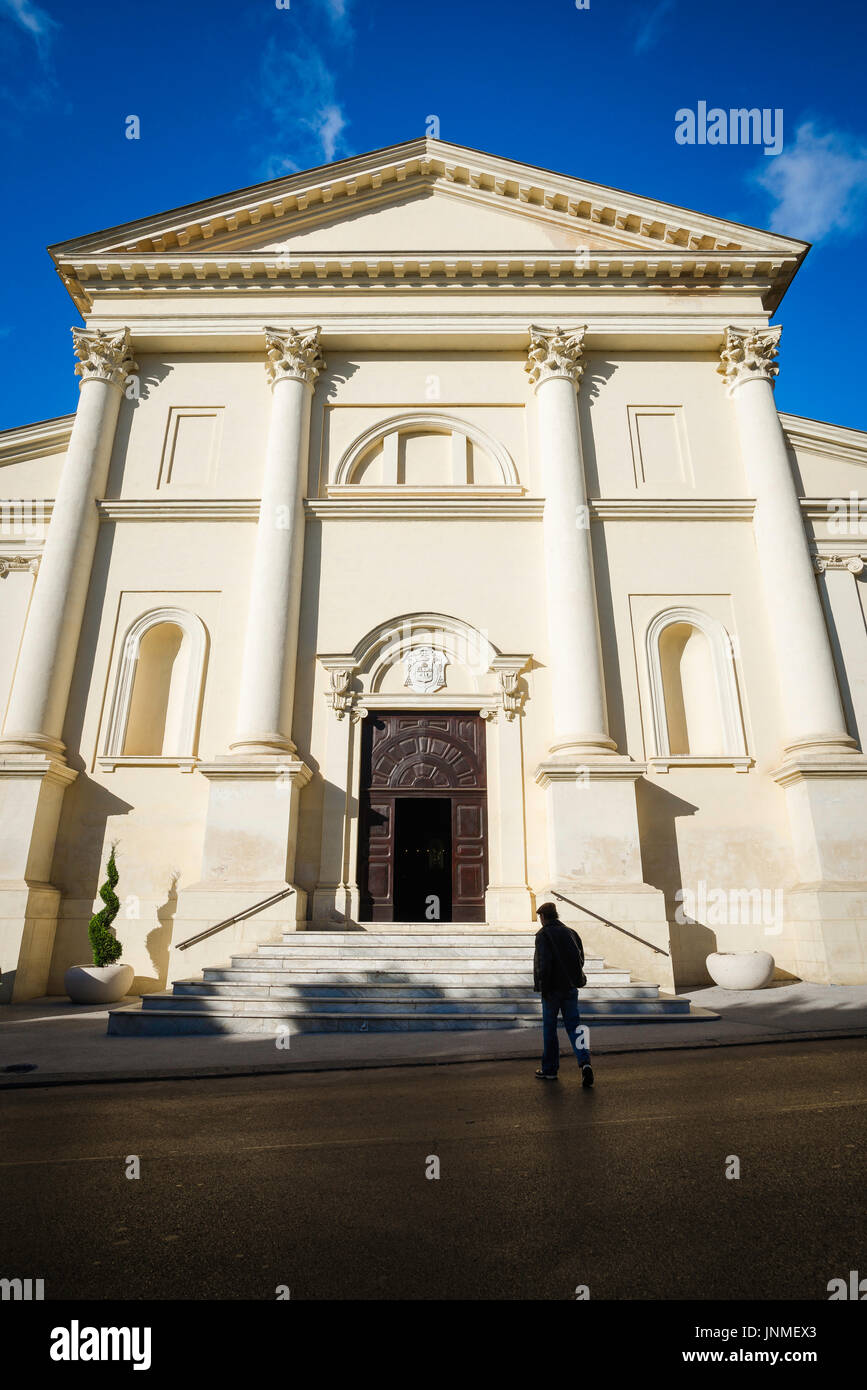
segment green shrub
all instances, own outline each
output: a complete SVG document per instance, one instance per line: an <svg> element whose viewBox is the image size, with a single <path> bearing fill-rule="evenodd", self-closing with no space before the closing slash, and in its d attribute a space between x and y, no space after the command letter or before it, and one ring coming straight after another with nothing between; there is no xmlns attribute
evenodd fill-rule
<svg viewBox="0 0 867 1390"><path fill-rule="evenodd" d="M115 849L113 845L107 865L107 880L99 890L99 895L105 904L104 908L91 918L88 930L94 966L105 966L115 963L122 954L122 944L115 935L111 925L118 912L120 904L114 890L119 878L115 860Z"/></svg>

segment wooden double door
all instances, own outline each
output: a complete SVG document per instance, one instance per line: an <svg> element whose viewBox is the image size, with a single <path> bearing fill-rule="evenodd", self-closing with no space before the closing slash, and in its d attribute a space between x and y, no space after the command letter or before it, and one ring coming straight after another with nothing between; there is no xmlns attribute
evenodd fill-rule
<svg viewBox="0 0 867 1390"><path fill-rule="evenodd" d="M379 922L483 922L485 918L485 890L488 882L485 723L478 714L437 712L429 714L400 711L372 713L363 727L359 821L360 920Z"/></svg>

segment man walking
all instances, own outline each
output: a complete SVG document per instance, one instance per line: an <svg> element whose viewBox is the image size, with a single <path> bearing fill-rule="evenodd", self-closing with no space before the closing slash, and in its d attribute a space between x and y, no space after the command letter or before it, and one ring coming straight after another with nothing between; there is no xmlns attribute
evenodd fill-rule
<svg viewBox="0 0 867 1390"><path fill-rule="evenodd" d="M543 1080L556 1080L559 1066L558 1017L562 1012L563 1022L582 1074L583 1087L593 1087L594 1079L589 1050L576 1040L581 1024L578 1002L578 987L587 984L583 970L584 952L581 940L576 932L561 922L554 904L549 902L541 905L537 912L541 925L535 937L534 989L542 995L543 1027L543 1051L540 1069L535 1072L536 1077Z"/></svg>

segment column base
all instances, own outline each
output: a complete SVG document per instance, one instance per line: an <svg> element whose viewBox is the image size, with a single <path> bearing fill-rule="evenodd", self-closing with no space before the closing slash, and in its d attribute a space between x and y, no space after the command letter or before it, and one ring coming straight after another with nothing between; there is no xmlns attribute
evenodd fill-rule
<svg viewBox="0 0 867 1390"><path fill-rule="evenodd" d="M534 895L527 885L492 885L486 890L485 897L486 921L491 924L509 927L523 927L527 930L534 932L539 928L535 916L537 906Z"/></svg>
<svg viewBox="0 0 867 1390"><path fill-rule="evenodd" d="M234 758L245 757L271 757L285 754L296 755L297 749L291 738L275 732L271 733L255 734L229 745L230 751Z"/></svg>
<svg viewBox="0 0 867 1390"><path fill-rule="evenodd" d="M637 978L674 988L674 971L664 893L643 882L635 784L647 767L621 755L609 755L586 760L558 757L538 765L534 780L546 789L548 801L549 895L557 904L560 917L580 933L587 954L600 954L611 964L627 969ZM604 920L600 921L581 911L582 907Z"/></svg>
<svg viewBox="0 0 867 1390"><path fill-rule="evenodd" d="M789 758L770 775L785 791L797 873L800 882L867 882L867 851L864 828L867 824L867 756L855 753L807 754Z"/></svg>
<svg viewBox="0 0 867 1390"><path fill-rule="evenodd" d="M79 774L57 759L41 753L11 754L5 751L0 756L0 973L0 998L4 1003L43 996L46 992L61 899L60 891L49 882L64 791Z"/></svg>
<svg viewBox="0 0 867 1390"><path fill-rule="evenodd" d="M312 901L312 922L317 928L334 930L353 929L358 923L360 893L357 887L344 884L336 885L319 884L314 891Z"/></svg>
<svg viewBox="0 0 867 1390"><path fill-rule="evenodd" d="M861 985L867 983L867 881L860 884L797 884L785 894L785 934L769 947L774 953L778 964L805 981L824 984Z"/></svg>

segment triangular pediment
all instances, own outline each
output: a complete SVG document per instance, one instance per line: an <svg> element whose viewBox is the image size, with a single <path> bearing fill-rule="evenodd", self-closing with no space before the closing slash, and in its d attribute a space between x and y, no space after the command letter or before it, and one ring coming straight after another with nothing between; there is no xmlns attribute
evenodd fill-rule
<svg viewBox="0 0 867 1390"><path fill-rule="evenodd" d="M60 265L78 257L236 252L241 255L291 251L364 252L572 250L664 250L765 252L770 255L802 255L806 247L801 242L427 137L212 199L56 245L50 249Z"/></svg>

